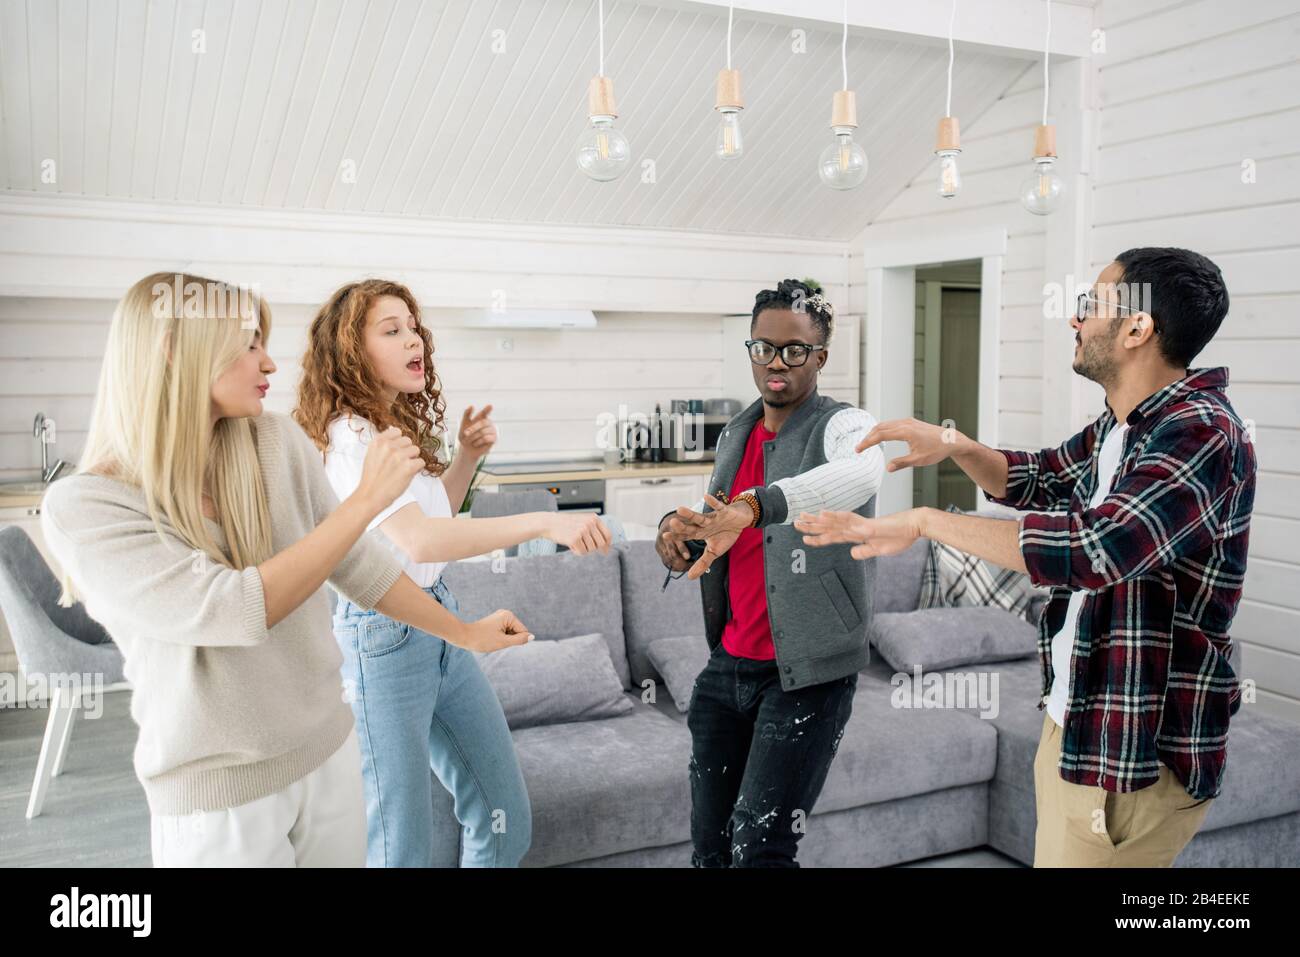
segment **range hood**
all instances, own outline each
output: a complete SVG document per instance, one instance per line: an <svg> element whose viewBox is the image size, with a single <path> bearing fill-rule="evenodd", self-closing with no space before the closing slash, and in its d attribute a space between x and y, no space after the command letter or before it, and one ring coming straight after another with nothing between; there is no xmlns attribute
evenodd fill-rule
<svg viewBox="0 0 1300 957"><path fill-rule="evenodd" d="M593 312L586 310L536 309L509 309L498 311L487 309L466 312L465 323L470 326L490 328L545 329L593 329L597 327L597 320Z"/></svg>

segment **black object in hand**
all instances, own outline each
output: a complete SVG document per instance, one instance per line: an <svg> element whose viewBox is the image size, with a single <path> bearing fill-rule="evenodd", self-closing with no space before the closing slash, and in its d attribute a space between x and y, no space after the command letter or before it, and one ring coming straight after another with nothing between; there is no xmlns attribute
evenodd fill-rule
<svg viewBox="0 0 1300 957"><path fill-rule="evenodd" d="M686 540L685 543L689 553L689 562L691 566L704 554L706 547L706 542L703 540ZM675 573L670 567L661 590L666 590L669 581L682 577L690 569Z"/></svg>

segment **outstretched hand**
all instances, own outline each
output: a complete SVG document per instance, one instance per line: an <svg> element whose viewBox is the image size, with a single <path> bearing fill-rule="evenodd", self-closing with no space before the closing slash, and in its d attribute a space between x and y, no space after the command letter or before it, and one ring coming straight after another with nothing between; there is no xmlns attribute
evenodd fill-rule
<svg viewBox="0 0 1300 957"><path fill-rule="evenodd" d="M467 455L475 459L481 458L487 454L499 438L495 425L489 417L493 407L490 403L476 413L473 406L467 407L463 412L457 435L458 448Z"/></svg>
<svg viewBox="0 0 1300 957"><path fill-rule="evenodd" d="M908 454L888 460L885 471L892 472L909 467L921 467L941 462L957 451L959 442L964 438L956 429L928 423L912 418L891 420L879 423L855 446L855 452L860 452L886 441L900 441L908 444Z"/></svg>
<svg viewBox="0 0 1300 957"><path fill-rule="evenodd" d="M794 523L796 530L804 533L803 542L816 547L836 544L853 543L851 554L855 560L897 554L905 550L921 536L918 510L912 509L879 518L866 518L850 511L822 511L815 514L803 512Z"/></svg>

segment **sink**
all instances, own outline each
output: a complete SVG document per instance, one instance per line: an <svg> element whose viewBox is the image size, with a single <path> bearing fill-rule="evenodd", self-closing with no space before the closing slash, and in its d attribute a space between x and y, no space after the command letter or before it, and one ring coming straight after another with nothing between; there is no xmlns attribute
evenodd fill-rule
<svg viewBox="0 0 1300 957"><path fill-rule="evenodd" d="M38 481L28 481L26 482L14 482L0 483L0 497L7 496L20 496L43 495L49 484Z"/></svg>

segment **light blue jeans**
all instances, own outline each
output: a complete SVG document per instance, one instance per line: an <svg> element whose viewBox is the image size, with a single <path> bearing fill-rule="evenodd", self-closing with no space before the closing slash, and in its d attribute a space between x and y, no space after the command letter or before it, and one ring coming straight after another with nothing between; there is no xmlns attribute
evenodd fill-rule
<svg viewBox="0 0 1300 957"><path fill-rule="evenodd" d="M460 864L466 867L515 867L531 843L531 807L502 707L472 653L407 624L361 608L339 594L333 622L335 636L343 655L342 678L354 714L360 743L367 818L367 867L428 867L436 859L433 828L433 786L430 771L453 797L455 814L462 827ZM460 606L440 578L428 591L455 615Z"/></svg>

